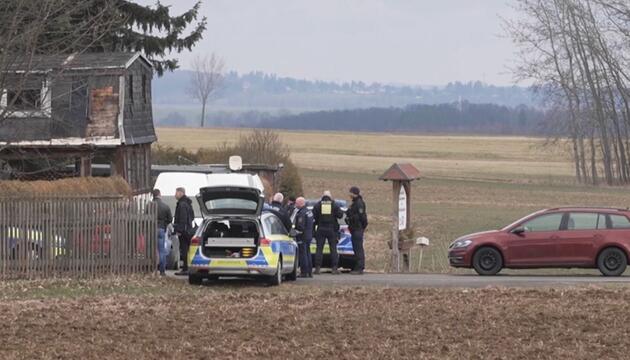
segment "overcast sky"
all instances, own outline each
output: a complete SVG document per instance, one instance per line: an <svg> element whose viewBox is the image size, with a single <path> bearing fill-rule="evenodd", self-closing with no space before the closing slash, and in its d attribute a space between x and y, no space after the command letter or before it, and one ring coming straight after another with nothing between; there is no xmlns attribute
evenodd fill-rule
<svg viewBox="0 0 630 360"><path fill-rule="evenodd" d="M453 81L479 80L498 85L513 84L508 69L515 51L509 39L503 37L500 16L513 17L508 0L203 0L201 13L208 18L208 29L202 42L194 49L193 54L215 52L225 59L227 68L243 72L257 70L300 78L341 81L358 80L370 82L440 85ZM162 4L172 5L172 13L179 13L194 4L196 0L161 0ZM182 68L187 68L192 54L180 55ZM135 0L143 4L152 4L156 0Z"/></svg>

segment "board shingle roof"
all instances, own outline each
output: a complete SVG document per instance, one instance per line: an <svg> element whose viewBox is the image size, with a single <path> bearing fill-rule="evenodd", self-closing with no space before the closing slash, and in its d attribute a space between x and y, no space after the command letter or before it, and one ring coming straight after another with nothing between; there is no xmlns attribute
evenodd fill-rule
<svg viewBox="0 0 630 360"><path fill-rule="evenodd" d="M395 163L378 179L388 181L411 181L420 178L420 171L413 165L409 163Z"/></svg>
<svg viewBox="0 0 630 360"><path fill-rule="evenodd" d="M112 52L108 53L94 53L49 55L36 55L29 59L20 60L13 63L9 71L47 72L57 70L80 70L103 69L122 69L127 67L137 59L140 58L144 60L148 66L152 66L150 62L141 53L123 52Z"/></svg>

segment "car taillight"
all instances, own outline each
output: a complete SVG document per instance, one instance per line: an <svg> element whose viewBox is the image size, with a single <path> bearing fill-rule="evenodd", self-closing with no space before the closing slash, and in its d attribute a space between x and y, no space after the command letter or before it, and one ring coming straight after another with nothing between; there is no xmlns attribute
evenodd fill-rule
<svg viewBox="0 0 630 360"><path fill-rule="evenodd" d="M269 246L271 245L271 241L269 239L265 238L260 238L259 245L262 246Z"/></svg>
<svg viewBox="0 0 630 360"><path fill-rule="evenodd" d="M193 245L197 246L201 245L202 240L201 237L196 236L191 239L191 245Z"/></svg>

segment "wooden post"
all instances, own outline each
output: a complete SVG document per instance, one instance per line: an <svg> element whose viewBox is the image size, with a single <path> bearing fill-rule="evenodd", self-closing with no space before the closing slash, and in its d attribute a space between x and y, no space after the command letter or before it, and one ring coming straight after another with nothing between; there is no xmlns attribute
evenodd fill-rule
<svg viewBox="0 0 630 360"><path fill-rule="evenodd" d="M80 177L88 177L92 175L92 160L90 156L81 156L79 161L80 163Z"/></svg>
<svg viewBox="0 0 630 360"><path fill-rule="evenodd" d="M401 239L400 235L402 231L412 228L411 221L411 181L418 179L420 176L420 171L411 164L405 163L395 163L378 179L385 181L392 181L393 185L392 202L393 200L392 224L391 261L390 272L401 272L401 252L404 256L403 263L405 271L409 271L409 243L401 243Z"/></svg>
<svg viewBox="0 0 630 360"><path fill-rule="evenodd" d="M111 176L120 176L127 180L126 163L126 154L125 147L121 146L116 149L112 154L110 166L111 166Z"/></svg>
<svg viewBox="0 0 630 360"><path fill-rule="evenodd" d="M411 204L411 195L410 191L411 189L411 185L410 181L402 181L400 186L404 189L406 197L405 196L406 201L405 201L406 225L404 230L408 229L412 229ZM411 250L406 243L401 255L403 260L402 265L402 272L410 272L410 256ZM410 239L404 239L407 241Z"/></svg>
<svg viewBox="0 0 630 360"><path fill-rule="evenodd" d="M403 185L405 187L406 195L407 223L407 229L411 229L413 228L412 223L412 209L411 198L412 200L411 191L411 182L409 181L405 181L404 180Z"/></svg>

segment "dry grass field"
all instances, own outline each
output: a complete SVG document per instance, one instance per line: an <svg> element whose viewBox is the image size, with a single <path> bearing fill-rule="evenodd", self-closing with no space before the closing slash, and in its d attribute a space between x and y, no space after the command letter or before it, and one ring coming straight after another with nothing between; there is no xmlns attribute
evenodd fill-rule
<svg viewBox="0 0 630 360"><path fill-rule="evenodd" d="M291 149L293 158L299 166L305 169L379 174L393 162L410 162L417 166L427 176L435 176L451 178L467 178L507 180L536 180L549 182L572 177L571 165L560 146L544 146L545 140L522 137L448 136L401 134L327 132L280 131L281 138ZM239 135L250 130L244 129L214 129L158 128L159 144L186 148L192 150L205 147L213 147L222 143L235 141Z"/></svg>
<svg viewBox="0 0 630 360"><path fill-rule="evenodd" d="M210 359L489 359L600 359L626 358L629 343L624 334L630 332L630 288L504 289L431 289L316 287L288 284L278 288L236 285L191 287L186 282L148 277L142 278L97 280L88 282L62 280L0 283L0 359L148 359L169 358Z"/></svg>
<svg viewBox="0 0 630 360"><path fill-rule="evenodd" d="M421 170L423 178L415 183L412 190L413 202L412 222L417 234L429 237L433 244L424 252L422 268L418 268L419 251L412 252L412 271L450 272L445 255L448 243L457 237L468 233L501 227L524 215L543 208L570 205L585 205L626 207L630 205L630 191L623 188L577 186L573 180L570 160L559 145L546 146L543 139L518 137L450 136L398 134L304 132L281 131L280 135L291 149L292 157L301 169L307 197L318 197L324 189L330 189L338 197L346 197L348 186L356 184L362 189L367 202L371 225L366 240L368 268L373 271L382 271L387 268L391 205L391 184L379 181L378 176L393 162L411 162ZM186 147L190 149L214 146L222 142L234 141L245 129L158 129L159 144ZM552 273L562 273L568 270L553 270Z"/></svg>

